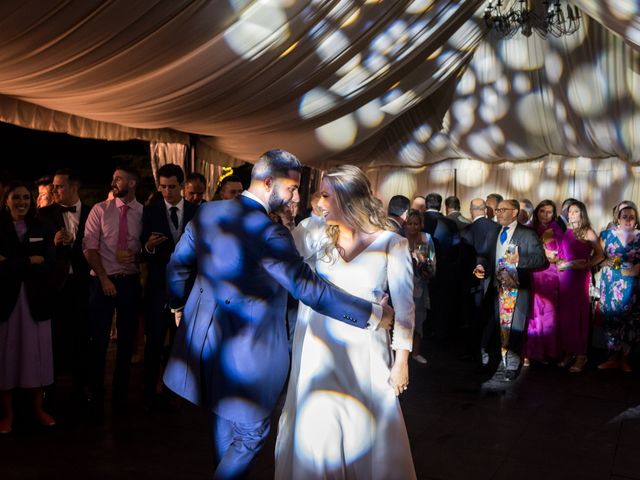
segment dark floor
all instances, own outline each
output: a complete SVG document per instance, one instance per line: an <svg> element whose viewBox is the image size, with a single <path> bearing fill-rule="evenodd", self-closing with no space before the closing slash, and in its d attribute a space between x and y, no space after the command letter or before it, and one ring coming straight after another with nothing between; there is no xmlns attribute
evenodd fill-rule
<svg viewBox="0 0 640 480"><path fill-rule="evenodd" d="M605 480L640 479L640 375L611 371L603 372L595 369L596 362L602 359L603 352L594 352L586 372L573 375L554 366L534 365L524 370L518 382L508 388L486 388L481 385L486 378L474 372L471 364L457 360L457 353L428 349L429 365L422 367L412 362L410 389L401 400L409 435L417 474L419 479L558 479ZM48 478L76 479L210 479L212 457L207 418L200 410L182 401L173 413L144 413L139 397L132 394L132 406L127 416L113 416L107 407L104 417L92 415L82 407L71 407L68 387L59 385L52 407L60 424L46 431L33 425L23 414L11 434L0 436L0 480ZM275 427L267 445L258 458L250 479L272 479ZM142 365L134 365L134 380L140 377Z"/></svg>

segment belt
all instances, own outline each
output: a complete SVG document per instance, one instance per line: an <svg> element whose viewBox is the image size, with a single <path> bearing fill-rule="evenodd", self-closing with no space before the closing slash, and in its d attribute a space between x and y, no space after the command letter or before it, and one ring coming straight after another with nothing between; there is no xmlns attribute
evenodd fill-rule
<svg viewBox="0 0 640 480"><path fill-rule="evenodd" d="M124 273L118 273L114 274L108 275L109 278L116 279L121 279L137 277L139 276L139 273L128 273L130 274Z"/></svg>

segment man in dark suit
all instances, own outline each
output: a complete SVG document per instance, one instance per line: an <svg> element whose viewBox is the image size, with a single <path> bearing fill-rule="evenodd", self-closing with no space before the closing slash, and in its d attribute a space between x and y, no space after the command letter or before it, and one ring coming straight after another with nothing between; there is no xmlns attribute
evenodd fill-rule
<svg viewBox="0 0 640 480"><path fill-rule="evenodd" d="M269 431L269 417L281 393L290 366L285 318L288 292L318 312L359 328L390 328L392 312L387 305L375 305L350 295L324 282L312 272L297 251L290 232L283 226L270 220L268 213L299 199L297 191L302 167L298 159L287 151L271 150L263 155L254 165L250 187L236 199L202 204L181 238L170 260L167 271L171 301L174 307L182 306L188 295L182 321L179 326L171 358L164 375L165 385L192 402L205 406L213 415L213 428L217 461L215 478L239 478L246 473L251 461L262 446ZM188 280L197 269L197 277L189 295Z"/></svg>
<svg viewBox="0 0 640 480"><path fill-rule="evenodd" d="M184 184L184 172L180 166L173 164L165 164L157 172L157 185L162 197L145 206L143 212L141 241L143 245L142 258L148 265L148 274L145 289L145 325L144 396L145 406L149 409L154 408L157 399L156 392L162 361L165 340L168 330L172 339L175 332L175 317L168 307L168 300L166 284L166 267L178 241L188 223L194 216L198 206L183 199L181 192Z"/></svg>
<svg viewBox="0 0 640 480"><path fill-rule="evenodd" d="M86 366L88 361L87 354L89 336L88 329L89 267L82 250L82 244L86 221L91 208L81 201L79 195L80 180L76 172L70 169L57 170L53 179L53 204L42 208L38 212L38 216L50 231L54 239L55 249L55 265L52 280L52 287L55 292L52 317L52 329L54 360L56 375L67 369L71 370L74 394L80 396L87 380Z"/></svg>
<svg viewBox="0 0 640 480"><path fill-rule="evenodd" d="M558 224L563 231L567 231L568 219L568 210L570 205L578 201L573 198L566 198L562 203L561 210L560 214L556 220Z"/></svg>
<svg viewBox="0 0 640 480"><path fill-rule="evenodd" d="M545 265L546 259L543 247L536 233L531 229L518 224L519 202L515 200L503 200L494 211L501 229L493 232L489 237L488 256L480 259L474 271L475 276L480 279L487 279L489 283L486 300L494 307L487 310L490 316L483 333L482 348L488 352L490 348L490 342L501 336L498 295L500 287L517 289L517 297L511 325L508 331L508 338L502 338L501 344L503 364L505 369L503 379L511 382L517 377L521 364L521 352L526 331L526 321L530 306L531 294L531 285L530 272ZM508 263L516 266L515 276L508 274L506 270L497 268L497 263L503 257Z"/></svg>
<svg viewBox="0 0 640 480"><path fill-rule="evenodd" d="M406 222L407 214L409 209L410 203L409 199L407 197L400 195L394 195L389 202L387 212L389 221L393 224L395 232L402 236L405 236L404 230L404 226Z"/></svg>
<svg viewBox="0 0 640 480"><path fill-rule="evenodd" d="M460 300L461 289L458 281L457 283L458 274L460 246L460 236L455 222L440 213L442 205L442 196L436 193L430 193L425 197L427 210L424 215L424 222L423 231L429 233L433 239L436 256L436 273L429 283L430 312L427 316L427 320L437 340L443 341L461 321Z"/></svg>
<svg viewBox="0 0 640 480"><path fill-rule="evenodd" d="M463 216L460 211L461 207L459 198L455 196L450 196L445 199L445 203L446 217L454 221L459 231L462 231L471 225L471 221Z"/></svg>
<svg viewBox="0 0 640 480"><path fill-rule="evenodd" d="M490 250L496 248L492 241L494 234L501 229L498 224L486 218L486 205L484 199L476 198L471 201L470 205L471 225L462 232L463 242L468 253L465 257L464 263L466 268L465 277L471 277L469 288L470 293L469 302L469 333L466 339L466 352L473 359L479 358L483 366L487 365L489 361L488 353L482 356L480 351L482 332L486 319L483 308L483 300L489 285L489 279L478 279L468 273L483 259L490 257Z"/></svg>

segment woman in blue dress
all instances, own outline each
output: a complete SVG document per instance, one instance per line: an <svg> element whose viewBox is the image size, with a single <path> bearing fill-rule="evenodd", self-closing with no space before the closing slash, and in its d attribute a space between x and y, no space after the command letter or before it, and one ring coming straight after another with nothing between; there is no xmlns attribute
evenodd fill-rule
<svg viewBox="0 0 640 480"><path fill-rule="evenodd" d="M606 256L601 276L601 295L600 306L603 317L609 351L611 355L609 359L597 367L601 369L621 369L626 372L631 372L632 368L629 359L630 353L637 344L640 337L640 317L638 313L638 276L640 272L640 231L637 227L638 214L635 206L630 205L619 209L617 216L617 225L602 232L601 241Z"/></svg>

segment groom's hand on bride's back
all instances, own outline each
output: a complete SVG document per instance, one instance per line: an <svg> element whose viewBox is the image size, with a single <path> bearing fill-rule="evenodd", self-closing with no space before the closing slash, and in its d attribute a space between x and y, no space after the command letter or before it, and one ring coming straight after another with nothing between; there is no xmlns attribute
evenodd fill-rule
<svg viewBox="0 0 640 480"><path fill-rule="evenodd" d="M390 330L393 324L394 318L394 311L392 307L388 305L389 301L389 296L385 294L380 303L383 310L383 315L378 327L386 330Z"/></svg>

